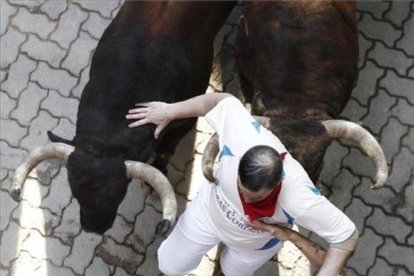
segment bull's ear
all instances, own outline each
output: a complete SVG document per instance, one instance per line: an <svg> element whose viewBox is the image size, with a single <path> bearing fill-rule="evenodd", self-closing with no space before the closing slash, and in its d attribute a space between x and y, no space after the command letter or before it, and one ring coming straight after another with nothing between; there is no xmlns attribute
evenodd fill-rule
<svg viewBox="0 0 414 276"><path fill-rule="evenodd" d="M58 142L68 144L74 146L73 141L62 138L54 134L50 131L47 131L47 134L49 138L51 141L52 142Z"/></svg>

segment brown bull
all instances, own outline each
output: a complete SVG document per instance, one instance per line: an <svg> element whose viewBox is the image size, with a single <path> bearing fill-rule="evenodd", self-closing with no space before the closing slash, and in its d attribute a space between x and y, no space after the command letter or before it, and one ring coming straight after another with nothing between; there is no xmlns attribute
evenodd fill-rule
<svg viewBox="0 0 414 276"><path fill-rule="evenodd" d="M387 179L388 171L384 155L381 148L374 138L364 129L356 124L340 120L336 120L349 99L357 77L358 49L358 42L355 12L355 2L315 1L268 1L246 3L239 22L239 32L236 42L236 58L242 88L246 101L252 103L252 114L269 117L270 121L265 123L272 132L276 134L294 157L300 162L314 182L318 179L323 163L323 156L332 139L345 138L357 142L373 161L377 170L375 188L382 187ZM211 167L213 154L209 153L211 159L204 162ZM211 180L211 173L206 166L204 170Z"/></svg>

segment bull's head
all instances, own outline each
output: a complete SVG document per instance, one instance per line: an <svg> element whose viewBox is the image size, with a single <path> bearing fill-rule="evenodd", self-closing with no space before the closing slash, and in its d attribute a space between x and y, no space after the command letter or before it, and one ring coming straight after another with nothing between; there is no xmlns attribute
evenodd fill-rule
<svg viewBox="0 0 414 276"><path fill-rule="evenodd" d="M299 161L307 172L312 180L315 182L319 176L323 161L323 157L326 149L332 139L344 139L351 140L357 143L361 148L372 160L376 169L375 184L370 187L376 189L383 187L388 176L388 168L384 154L380 146L373 136L366 130L357 124L351 122L340 120L326 120L319 123L312 123L308 126L309 122L302 124L299 122L286 122L285 130L294 131L295 126L300 128L300 131L296 132L296 136L285 138L281 136L282 141L295 159ZM218 139L217 135L213 135L205 149L202 162L204 175L209 180L213 182L215 181L213 169L215 159L219 150ZM265 127L278 134L282 127L269 118L263 117L254 117ZM300 142L307 140L309 142ZM310 128L306 131L307 126ZM298 138L298 141L293 140ZM291 142L290 146L288 141Z"/></svg>
<svg viewBox="0 0 414 276"><path fill-rule="evenodd" d="M147 164L135 161L125 161L119 158L99 158L95 157L89 153L64 143L51 143L44 146L36 148L23 160L16 170L12 185L12 189L11 193L14 200L19 201L23 183L30 172L37 164L44 160L52 158L57 158L63 161L68 167L68 177L71 189L74 196L78 201L80 206L80 219L82 228L86 231L102 234L111 227L115 219L117 210L126 193L128 184L132 178L136 178L151 184L161 198L163 206L163 221L158 225L156 230L157 234L165 234L170 228L175 221L177 205L174 192L167 178L157 169Z"/></svg>

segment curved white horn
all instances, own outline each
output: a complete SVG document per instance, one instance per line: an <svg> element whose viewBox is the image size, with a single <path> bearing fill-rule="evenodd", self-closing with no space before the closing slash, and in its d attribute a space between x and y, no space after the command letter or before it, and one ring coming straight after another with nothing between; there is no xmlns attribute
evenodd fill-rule
<svg viewBox="0 0 414 276"><path fill-rule="evenodd" d="M139 179L148 183L152 186L159 195L161 199L163 208L163 219L169 221L172 225L175 220L177 212L177 203L176 199L175 194L169 181L159 170L152 166L141 162L129 160L125 161L127 177Z"/></svg>
<svg viewBox="0 0 414 276"><path fill-rule="evenodd" d="M383 187L387 179L388 175L388 167L386 161L385 156L381 147L373 136L365 129L359 125L355 123L343 120L327 120L321 122L327 130L329 137L337 139L339 138L348 139L353 141L359 144L360 146L367 154L372 160L375 166L376 170L375 184L370 186L370 188L377 189Z"/></svg>
<svg viewBox="0 0 414 276"><path fill-rule="evenodd" d="M202 169L203 173L207 180L208 180L213 183L217 182L214 176L214 165L216 157L219 151L219 146L218 135L215 133L210 139L205 148L202 159Z"/></svg>
<svg viewBox="0 0 414 276"><path fill-rule="evenodd" d="M63 160L66 164L68 157L74 149L74 147L70 145L62 143L50 143L43 146L38 147L31 151L27 157L20 163L15 172L11 188L11 194L12 198L16 201L20 201L20 196L23 185L28 175L34 167L38 165L42 161L49 159L56 158Z"/></svg>

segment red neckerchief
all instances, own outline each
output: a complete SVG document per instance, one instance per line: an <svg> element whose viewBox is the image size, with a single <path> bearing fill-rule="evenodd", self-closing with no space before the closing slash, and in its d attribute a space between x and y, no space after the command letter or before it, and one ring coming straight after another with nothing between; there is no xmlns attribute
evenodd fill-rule
<svg viewBox="0 0 414 276"><path fill-rule="evenodd" d="M264 199L258 202L252 203L247 203L244 198L240 192L238 187L239 197L240 197L244 212L249 218L252 221L262 217L270 217L274 214L278 197L281 190L281 184L274 188L272 192Z"/></svg>
<svg viewBox="0 0 414 276"><path fill-rule="evenodd" d="M281 183L276 187L275 187L271 193L264 199L258 202L252 203L247 203L242 195L238 186L237 187L239 195L243 208L245 215L247 215L251 221L257 220L259 218L266 217L270 217L274 214L276 207L276 203L281 190ZM284 160L287 152L283 152L279 154L281 160Z"/></svg>

